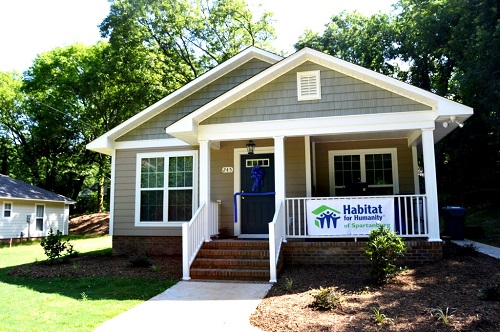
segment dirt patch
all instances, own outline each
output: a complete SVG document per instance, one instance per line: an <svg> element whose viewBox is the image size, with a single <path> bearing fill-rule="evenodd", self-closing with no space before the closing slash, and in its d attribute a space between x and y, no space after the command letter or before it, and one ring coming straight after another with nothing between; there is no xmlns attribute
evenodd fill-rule
<svg viewBox="0 0 500 332"><path fill-rule="evenodd" d="M451 245L446 245L447 257L437 263L415 266L407 269L387 285L380 287L370 286L367 269L356 266L338 267L329 265L321 266L302 266L286 267L280 276L279 281L270 291L251 318L251 324L265 331L493 331L500 331L500 302L480 300L479 295L480 290L500 280L500 260L482 255L474 257L464 256ZM310 306L313 301L313 293L321 287L334 287L336 292L342 296L342 303L340 307L329 311L318 311ZM381 323L376 321L373 307L377 309L387 318ZM449 321L446 325L438 310L448 311Z"/></svg>
<svg viewBox="0 0 500 332"><path fill-rule="evenodd" d="M74 217L69 220L69 235L84 235L95 234L102 235L109 234L109 212L105 212L101 213L97 213L86 215Z"/></svg>

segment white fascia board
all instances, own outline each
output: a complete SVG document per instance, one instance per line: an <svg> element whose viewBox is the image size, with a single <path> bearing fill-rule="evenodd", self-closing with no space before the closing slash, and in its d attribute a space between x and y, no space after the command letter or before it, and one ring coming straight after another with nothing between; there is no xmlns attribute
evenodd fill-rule
<svg viewBox="0 0 500 332"><path fill-rule="evenodd" d="M250 138L254 139L278 136L291 136L324 135L355 133L412 130L435 127L435 112L431 111L423 111L419 112L409 112L346 116L295 119L224 124L208 125L203 125L198 128L198 139L203 140L225 140L246 139Z"/></svg>
<svg viewBox="0 0 500 332"><path fill-rule="evenodd" d="M147 121L181 100L219 78L235 68L252 59L257 58L269 63L273 64L283 59L283 58L277 55L255 47L249 47L223 63L215 67L152 105L143 110L99 137L91 143L92 150L109 154L109 146L103 146L104 139L112 141Z"/></svg>
<svg viewBox="0 0 500 332"><path fill-rule="evenodd" d="M185 142L176 138L171 138L167 139L146 140L130 141L123 141L115 142L114 147L116 149L141 149L154 148L177 147L185 147L190 145Z"/></svg>

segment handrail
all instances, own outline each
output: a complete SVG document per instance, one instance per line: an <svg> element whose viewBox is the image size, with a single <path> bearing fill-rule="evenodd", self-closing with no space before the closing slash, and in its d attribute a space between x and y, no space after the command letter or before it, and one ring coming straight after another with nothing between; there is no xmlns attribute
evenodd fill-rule
<svg viewBox="0 0 500 332"><path fill-rule="evenodd" d="M189 222L182 225L182 250L183 272L183 280L190 280L190 267L203 243L206 238L206 214L201 212L208 207L204 201L197 210Z"/></svg>
<svg viewBox="0 0 500 332"><path fill-rule="evenodd" d="M269 246L270 268L270 282L277 283L277 268L281 247L282 243L285 238L284 207L284 203L280 202L272 221L269 224Z"/></svg>

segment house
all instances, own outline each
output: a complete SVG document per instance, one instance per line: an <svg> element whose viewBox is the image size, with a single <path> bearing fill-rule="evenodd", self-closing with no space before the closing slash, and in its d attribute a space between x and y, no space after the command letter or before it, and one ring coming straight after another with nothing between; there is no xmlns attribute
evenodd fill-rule
<svg viewBox="0 0 500 332"><path fill-rule="evenodd" d="M1 208L0 227L0 241L13 239L20 240L24 238L37 238L46 236L51 228L55 231L60 230L64 235L68 235L69 209L70 205L75 203L73 200L43 189L9 177L0 173L0 204Z"/></svg>
<svg viewBox="0 0 500 332"><path fill-rule="evenodd" d="M222 229L239 238L268 238L270 281L276 280L278 258L285 252L285 259L334 261L340 254L326 256L337 239L344 239L359 252L363 245L356 245L358 238L366 238L370 230L383 222L415 245L415 257L436 256L441 248L437 195L434 144L462 124L474 112L470 108L386 76L311 49L305 48L285 58L254 47L250 47L174 92L88 144L89 149L112 156L111 200L110 222L114 253L119 254L137 251L168 254L183 252L184 279L189 279L192 265L201 247L206 245ZM416 162L419 155L423 155L423 173ZM423 174L424 191L419 184ZM314 254L304 252L314 247Z"/></svg>

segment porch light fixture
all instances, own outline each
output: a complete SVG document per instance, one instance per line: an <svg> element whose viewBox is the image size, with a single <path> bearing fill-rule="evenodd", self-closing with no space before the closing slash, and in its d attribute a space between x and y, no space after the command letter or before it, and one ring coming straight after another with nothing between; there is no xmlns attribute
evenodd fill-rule
<svg viewBox="0 0 500 332"><path fill-rule="evenodd" d="M455 116L450 116L450 120L448 121L443 122L443 127L446 128L450 125L448 124L455 123L461 128L465 125L464 124L458 121L457 121Z"/></svg>
<svg viewBox="0 0 500 332"><path fill-rule="evenodd" d="M252 140L249 140L247 144L246 145L247 151L249 155L253 155L254 153L254 151L256 146Z"/></svg>

